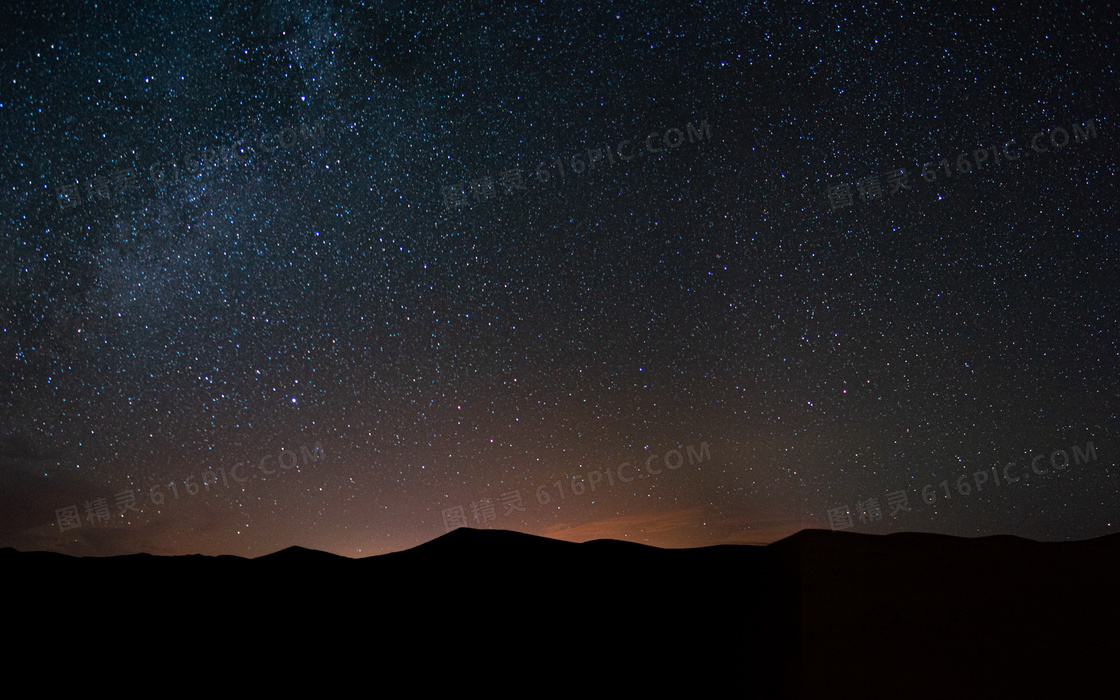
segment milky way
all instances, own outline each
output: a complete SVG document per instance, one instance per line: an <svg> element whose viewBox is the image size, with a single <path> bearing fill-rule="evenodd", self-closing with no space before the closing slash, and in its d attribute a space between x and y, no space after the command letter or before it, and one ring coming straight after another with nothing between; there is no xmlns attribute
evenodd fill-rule
<svg viewBox="0 0 1120 700"><path fill-rule="evenodd" d="M0 116L4 129L0 304L0 546L101 555L137 552L260 555L294 544L359 557L407 548L466 524L581 540L607 536L669 547L771 542L805 527L1079 539L1113 532L1120 511L1114 474L1120 453L1117 266L1116 15L1089 3L1028 12L989 7L936 11L878 3L837 7L792 3L452 3L253 2L11 3L0 10Z"/></svg>

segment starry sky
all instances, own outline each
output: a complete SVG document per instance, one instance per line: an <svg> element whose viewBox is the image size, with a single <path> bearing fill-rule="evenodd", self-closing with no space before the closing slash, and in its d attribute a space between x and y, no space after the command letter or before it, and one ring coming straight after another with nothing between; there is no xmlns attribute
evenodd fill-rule
<svg viewBox="0 0 1120 700"><path fill-rule="evenodd" d="M921 9L904 3L632 2L359 2L308 0L73 2L14 0L0 8L0 124L3 128L0 258L0 546L78 554L264 554L295 544L357 558L412 547L465 524L581 541L604 536L669 547L772 542L805 527L1083 540L1116 531L1120 508L1116 479L1120 442L1120 299L1117 295L1117 11L1095 2L1049 3L1029 11L998 5Z"/></svg>

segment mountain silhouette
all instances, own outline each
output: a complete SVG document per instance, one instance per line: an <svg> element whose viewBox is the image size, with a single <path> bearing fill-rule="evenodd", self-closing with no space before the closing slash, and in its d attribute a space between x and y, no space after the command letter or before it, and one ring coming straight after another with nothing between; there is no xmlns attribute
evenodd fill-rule
<svg viewBox="0 0 1120 700"><path fill-rule="evenodd" d="M1010 536L963 538L927 533L865 534L807 530L767 546L726 545L691 549L662 549L630 542L599 540L578 544L507 531L460 528L409 550L356 560L294 546L259 558L137 555L96 558L0 549L0 564L14 590L10 600L29 613L10 626L8 635L45 649L60 631L81 620L147 620L137 640L153 635L151 624L162 625L171 644L130 647L135 659L166 664L168 649L192 654L235 639L239 666L258 668L284 657L311 669L370 663L370 654L398 654L409 664L449 664L532 680L582 688L573 672L586 665L583 679L613 677L620 693L633 694L641 683L666 694L677 681L689 693L705 688L754 697L863 697L875 690L932 698L1072 696L1101 689L1115 666L1120 605L1120 534L1084 541L1042 543Z"/></svg>

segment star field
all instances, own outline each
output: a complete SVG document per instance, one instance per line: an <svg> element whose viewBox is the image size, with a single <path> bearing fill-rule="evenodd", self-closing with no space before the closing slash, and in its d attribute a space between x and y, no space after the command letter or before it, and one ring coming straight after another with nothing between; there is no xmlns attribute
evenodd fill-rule
<svg viewBox="0 0 1120 700"><path fill-rule="evenodd" d="M294 544L359 557L415 546L461 524L583 540L603 536L671 547L771 542L806 527L890 531L1080 539L1113 532L1118 512L1120 304L1117 299L1116 13L1085 1L1033 9L929 10L882 2L862 6L744 2L606 4L277 1L245 2L7 3L0 18L0 122L5 126L0 283L0 546L100 555L140 552L262 555ZM906 491L908 511L887 495Z"/></svg>

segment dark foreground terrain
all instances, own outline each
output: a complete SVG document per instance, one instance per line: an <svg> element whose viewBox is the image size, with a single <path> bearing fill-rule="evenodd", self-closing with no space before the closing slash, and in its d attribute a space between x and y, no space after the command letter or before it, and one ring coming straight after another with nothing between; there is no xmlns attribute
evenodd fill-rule
<svg viewBox="0 0 1120 700"><path fill-rule="evenodd" d="M927 534L866 535L809 530L766 547L724 546L691 550L663 550L614 540L574 544L505 531L460 529L409 551L355 560L296 547L253 560L205 556L78 558L49 553L0 550L7 609L4 631L8 678L30 673L36 690L49 692L63 682L85 688L120 686L149 696L221 683L223 690L339 695L357 678L375 695L407 683L392 695L534 696L676 694L696 696L839 698L871 697L960 698L1115 697L1120 667L1120 534L1083 542L1041 543L1005 536L969 539Z"/></svg>

